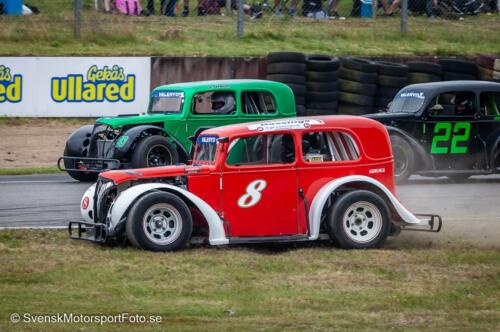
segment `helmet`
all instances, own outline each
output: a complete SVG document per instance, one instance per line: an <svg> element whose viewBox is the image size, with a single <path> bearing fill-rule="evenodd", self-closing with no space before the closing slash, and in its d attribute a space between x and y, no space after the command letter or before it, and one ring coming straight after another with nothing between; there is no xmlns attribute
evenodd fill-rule
<svg viewBox="0 0 500 332"><path fill-rule="evenodd" d="M212 109L214 114L228 114L233 113L236 109L235 104L235 99L232 93L226 92L214 92L211 97Z"/></svg>

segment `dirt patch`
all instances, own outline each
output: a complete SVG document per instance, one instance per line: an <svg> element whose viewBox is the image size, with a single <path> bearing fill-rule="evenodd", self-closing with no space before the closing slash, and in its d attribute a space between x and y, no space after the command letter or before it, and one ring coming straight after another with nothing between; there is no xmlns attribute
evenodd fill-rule
<svg viewBox="0 0 500 332"><path fill-rule="evenodd" d="M48 167L49 166L55 166L58 158L62 155L66 140L71 133L82 125L94 123L94 119L70 120L63 119L57 120L35 119L28 120L8 120L0 121L0 168Z"/></svg>

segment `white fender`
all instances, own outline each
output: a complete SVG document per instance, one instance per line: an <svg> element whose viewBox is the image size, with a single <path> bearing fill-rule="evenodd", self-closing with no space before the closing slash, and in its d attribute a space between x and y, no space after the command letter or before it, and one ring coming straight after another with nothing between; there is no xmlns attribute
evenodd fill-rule
<svg viewBox="0 0 500 332"><path fill-rule="evenodd" d="M96 184L94 184L88 188L82 197L80 204L81 215L85 222L92 223L95 221L89 216L89 211L93 211L94 203L93 199L94 197L95 190ZM86 208L84 208L84 206L83 202L86 198L88 201L86 204Z"/></svg>
<svg viewBox="0 0 500 332"><path fill-rule="evenodd" d="M157 189L167 189L175 192L189 200L199 209L207 221L209 228L209 241L211 245L218 245L229 244L225 234L223 223L215 210L199 197L181 188L172 185L157 183L148 183L134 186L120 193L110 209L110 222L109 229L112 231L123 218L125 213L129 208L133 201L146 192Z"/></svg>
<svg viewBox="0 0 500 332"><path fill-rule="evenodd" d="M405 208L389 190L380 182L370 177L359 175L350 176L344 177L332 181L326 184L318 191L311 204L309 214L309 220L311 233L309 239L314 240L318 239L322 211L327 200L331 193L341 186L353 182L364 182L374 185L383 191L389 199L392 205L399 216L402 222L410 224L418 224L423 222Z"/></svg>

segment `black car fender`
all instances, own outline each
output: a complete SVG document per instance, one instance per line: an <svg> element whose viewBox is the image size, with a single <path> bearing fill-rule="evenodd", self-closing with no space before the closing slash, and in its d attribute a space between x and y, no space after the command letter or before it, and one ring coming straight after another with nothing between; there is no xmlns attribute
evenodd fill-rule
<svg viewBox="0 0 500 332"><path fill-rule="evenodd" d="M87 125L79 128L72 133L68 138L66 142L66 155L75 157L79 155L83 157L87 155L87 151L90 145L90 142L94 125Z"/></svg>
<svg viewBox="0 0 500 332"><path fill-rule="evenodd" d="M416 155L417 164L414 170L424 170L433 168L433 163L431 158L426 152L422 144L405 131L399 128L388 126L386 126L387 132L388 130L389 135L399 135L409 143Z"/></svg>
<svg viewBox="0 0 500 332"><path fill-rule="evenodd" d="M131 152L138 141L144 134L155 135L161 135L170 138L175 144L179 157L179 162L185 162L189 159L188 154L186 150L180 141L172 135L167 132L162 128L157 126L151 125L139 125L131 128L122 133L119 137L128 137L122 145L117 146L120 138L118 138L115 145L114 154L114 158L120 158L124 157Z"/></svg>

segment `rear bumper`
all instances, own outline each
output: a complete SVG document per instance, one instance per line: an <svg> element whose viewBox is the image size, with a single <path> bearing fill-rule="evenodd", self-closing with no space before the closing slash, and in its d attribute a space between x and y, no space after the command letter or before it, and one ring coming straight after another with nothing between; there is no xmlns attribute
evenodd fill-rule
<svg viewBox="0 0 500 332"><path fill-rule="evenodd" d="M76 157L71 157L63 156L58 159L57 163L57 167L62 171L66 171L92 173L99 173L105 170L119 169L121 165L120 161L118 159L104 158L98 158ZM69 161L71 165L75 165L71 168L66 168L63 161ZM61 166L61 161L63 163Z"/></svg>
<svg viewBox="0 0 500 332"><path fill-rule="evenodd" d="M400 225L401 230L410 231L440 232L442 225L442 220L441 216L437 215L419 214L414 215L419 219L420 223L411 224L407 223Z"/></svg>
<svg viewBox="0 0 500 332"><path fill-rule="evenodd" d="M106 242L106 225L101 223L76 222L69 222L68 227L68 232L71 239L83 240L102 243Z"/></svg>

